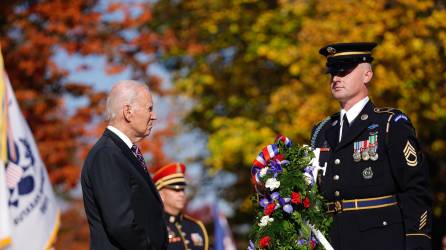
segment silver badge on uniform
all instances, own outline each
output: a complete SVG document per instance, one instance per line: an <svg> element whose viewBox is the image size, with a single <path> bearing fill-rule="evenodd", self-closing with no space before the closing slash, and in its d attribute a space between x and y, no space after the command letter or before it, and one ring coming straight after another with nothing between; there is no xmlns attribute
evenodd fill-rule
<svg viewBox="0 0 446 250"><path fill-rule="evenodd" d="M373 176L373 172L371 167L367 167L369 168L365 168L362 172L363 178L366 179L371 179Z"/></svg>

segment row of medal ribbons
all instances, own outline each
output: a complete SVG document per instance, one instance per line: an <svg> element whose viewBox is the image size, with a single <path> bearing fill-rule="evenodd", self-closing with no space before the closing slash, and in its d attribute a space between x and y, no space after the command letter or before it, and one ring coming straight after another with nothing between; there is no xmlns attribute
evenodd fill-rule
<svg viewBox="0 0 446 250"><path fill-rule="evenodd" d="M362 160L367 162L370 158L370 160L375 161L378 159L378 151L377 153L378 145L378 133L379 132L375 131L374 132L370 132L369 137L367 140L354 142L354 147L353 158L355 162L358 162Z"/></svg>

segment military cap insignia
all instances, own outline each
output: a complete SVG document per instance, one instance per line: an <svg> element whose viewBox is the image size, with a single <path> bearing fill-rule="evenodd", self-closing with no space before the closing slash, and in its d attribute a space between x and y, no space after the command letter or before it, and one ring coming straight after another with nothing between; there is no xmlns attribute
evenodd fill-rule
<svg viewBox="0 0 446 250"><path fill-rule="evenodd" d="M425 211L420 217L420 221L419 230L420 230L424 227L426 226L427 220L427 211Z"/></svg>
<svg viewBox="0 0 446 250"><path fill-rule="evenodd" d="M417 156L415 148L414 148L410 142L411 141L407 141L405 148L403 150L404 155L407 163L407 165L414 167L417 166Z"/></svg>
<svg viewBox="0 0 446 250"><path fill-rule="evenodd" d="M327 52L331 55L337 54L336 53L336 49L332 47L327 47Z"/></svg>
<svg viewBox="0 0 446 250"><path fill-rule="evenodd" d="M367 167L369 168L365 168L362 173L364 179L369 179L373 178L373 172L371 168L372 167Z"/></svg>

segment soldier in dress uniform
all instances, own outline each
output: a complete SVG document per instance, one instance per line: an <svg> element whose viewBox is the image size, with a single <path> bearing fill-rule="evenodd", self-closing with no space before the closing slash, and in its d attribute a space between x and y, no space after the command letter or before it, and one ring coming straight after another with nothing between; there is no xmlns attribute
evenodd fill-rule
<svg viewBox="0 0 446 250"><path fill-rule="evenodd" d="M186 185L185 172L186 168L184 164L180 163L172 163L163 167L156 172L153 177L153 180L159 192L164 204L165 217L168 233L168 250L208 250L209 241L207 232L202 222L182 213L186 203L185 189Z"/></svg>
<svg viewBox="0 0 446 250"><path fill-rule="evenodd" d="M341 111L326 118L313 128L311 140L312 147L321 149L320 162L326 166L325 174L319 178L319 186L322 194L327 200L327 211L333 215L333 222L330 234L330 240L335 250L392 249L431 249L431 228L432 216L431 207L432 199L428 188L429 176L425 158L421 152L414 128L409 118L402 112L394 108L377 108L368 97L368 90L373 74L371 63L373 59L371 52L377 43L337 43L320 48L319 53L326 57L327 72L332 76L330 84L332 95L340 104Z"/></svg>

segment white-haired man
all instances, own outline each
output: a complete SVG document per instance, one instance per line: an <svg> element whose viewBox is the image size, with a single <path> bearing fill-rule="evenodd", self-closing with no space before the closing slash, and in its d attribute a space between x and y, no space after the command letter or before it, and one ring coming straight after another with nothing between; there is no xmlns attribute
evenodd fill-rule
<svg viewBox="0 0 446 250"><path fill-rule="evenodd" d="M151 94L147 85L131 80L125 80L114 85L107 99L106 106L106 114L109 124L103 135L93 147L89 153L83 167L81 181L83 193L84 204L90 228L90 249L113 249L149 250L167 249L167 235L166 226L163 220L163 206L159 195L146 168L144 159L139 149L135 144L150 134L156 116L153 110L153 103Z"/></svg>

